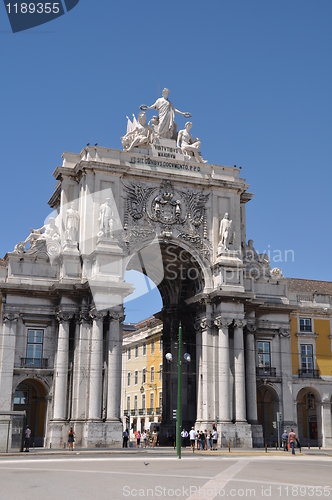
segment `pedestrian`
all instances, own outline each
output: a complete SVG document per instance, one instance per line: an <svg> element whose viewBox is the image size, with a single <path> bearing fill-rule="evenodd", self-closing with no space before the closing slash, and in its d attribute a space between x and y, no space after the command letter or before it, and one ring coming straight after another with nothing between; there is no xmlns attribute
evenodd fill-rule
<svg viewBox="0 0 332 500"><path fill-rule="evenodd" d="M191 449L194 453L195 447L195 441L196 433L194 429L194 427L192 427L189 433L190 439Z"/></svg>
<svg viewBox="0 0 332 500"><path fill-rule="evenodd" d="M73 451L73 444L75 440L75 434L72 427L70 427L70 430L69 430L67 435L68 439L68 451Z"/></svg>
<svg viewBox="0 0 332 500"><path fill-rule="evenodd" d="M196 449L199 450L201 449L200 442L200 432L198 429L196 432Z"/></svg>
<svg viewBox="0 0 332 500"><path fill-rule="evenodd" d="M211 430L209 430L208 435L208 448L210 452L212 449L212 434Z"/></svg>
<svg viewBox="0 0 332 500"><path fill-rule="evenodd" d="M158 437L157 432L155 426L154 429L152 433L152 447L155 447L156 446Z"/></svg>
<svg viewBox="0 0 332 500"><path fill-rule="evenodd" d="M201 450L204 450L205 449L206 441L206 437L203 430L202 430L200 434L200 440Z"/></svg>
<svg viewBox="0 0 332 500"><path fill-rule="evenodd" d="M292 455L295 455L295 444L297 436L296 436L295 432L291 429L288 436L288 441L292 450Z"/></svg>
<svg viewBox="0 0 332 500"><path fill-rule="evenodd" d="M31 429L30 430L29 425L26 425L25 434L24 436L25 440L25 452L29 452L30 443Z"/></svg>
<svg viewBox="0 0 332 500"><path fill-rule="evenodd" d="M136 435L137 445L138 448L140 448L140 443L141 435L139 431L138 431Z"/></svg>
<svg viewBox="0 0 332 500"><path fill-rule="evenodd" d="M129 437L128 429L125 429L124 433L123 431L123 448L127 448L128 446L128 435Z"/></svg>
<svg viewBox="0 0 332 500"><path fill-rule="evenodd" d="M282 435L282 442L284 451L288 451L288 445L287 447L288 441L288 434L286 429L284 429L284 431Z"/></svg>
<svg viewBox="0 0 332 500"><path fill-rule="evenodd" d="M142 434L143 444L143 448L146 448L147 446L147 434L145 429Z"/></svg>
<svg viewBox="0 0 332 500"><path fill-rule="evenodd" d="M213 447L213 450L217 450L217 440L218 436L216 428L214 426L212 434Z"/></svg>
<svg viewBox="0 0 332 500"><path fill-rule="evenodd" d="M182 447L186 448L187 437L188 439L188 433L184 427L181 433L182 443Z"/></svg>

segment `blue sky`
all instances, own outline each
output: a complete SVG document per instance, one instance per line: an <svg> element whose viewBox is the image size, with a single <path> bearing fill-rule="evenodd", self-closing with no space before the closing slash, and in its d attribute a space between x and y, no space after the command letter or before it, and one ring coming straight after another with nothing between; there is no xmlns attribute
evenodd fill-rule
<svg viewBox="0 0 332 500"><path fill-rule="evenodd" d="M56 185L52 173L60 163L62 151L79 152L88 143L121 149L120 137L126 130L126 116L137 112L141 103L153 104L158 95L158 88L170 88L170 99L177 108L192 113L193 135L201 137L203 157L214 163L242 166L242 173L256 197L247 205L247 237L252 239L258 252L294 252L294 259L277 263L286 276L325 280L331 280L331 265L327 263L332 242L331 227L332 142L331 138L332 104L331 30L332 4L331 0L252 0L178 1L160 2L155 0L114 2L102 0L80 0L78 6L57 20L25 32L12 34L4 5L0 5L1 77L1 114L0 135L2 174L1 191L0 256L13 249L16 243L27 236L30 227L40 227L49 212L47 202ZM156 291L149 300L144 296L127 304L127 321L137 321L160 308ZM184 124L181 117L177 121L180 126Z"/></svg>

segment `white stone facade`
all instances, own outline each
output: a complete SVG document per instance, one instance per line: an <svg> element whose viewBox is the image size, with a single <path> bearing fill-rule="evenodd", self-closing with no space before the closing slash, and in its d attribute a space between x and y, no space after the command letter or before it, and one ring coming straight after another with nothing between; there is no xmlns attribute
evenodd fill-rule
<svg viewBox="0 0 332 500"><path fill-rule="evenodd" d="M88 145L80 154L63 153L63 166L55 168L54 176L58 183L49 203L54 210L56 233L47 224L7 253L0 269L0 291L2 299L2 320L0 334L0 411L27 408L33 435L40 446L65 447L69 425L74 427L77 445L84 447L121 446L123 426L120 413L121 395L123 300L133 289L124 279L125 269L140 269L158 285L163 301L163 308L159 315L163 323L163 347L176 358L177 329L180 319L183 326L183 338L193 362L181 378L184 397L183 421L199 428L211 428L218 417L219 444L237 446L262 446L267 439L275 440L275 432L265 435L269 426L263 409L270 408L274 419L280 411L283 426L297 428L296 395L306 384L293 373L290 319L300 306L280 270L271 270L267 256L256 252L251 241L246 240L245 205L252 197L238 168L203 163L179 150L174 139L158 137L151 144L144 141L128 152ZM328 446L331 442L332 373L310 383L319 404L319 443ZM166 428L172 422L177 374L164 362L162 421ZM326 309L315 310L316 315L331 319L331 301L327 298ZM266 351L263 371L258 364L258 341ZM230 223L221 224L227 213Z"/></svg>

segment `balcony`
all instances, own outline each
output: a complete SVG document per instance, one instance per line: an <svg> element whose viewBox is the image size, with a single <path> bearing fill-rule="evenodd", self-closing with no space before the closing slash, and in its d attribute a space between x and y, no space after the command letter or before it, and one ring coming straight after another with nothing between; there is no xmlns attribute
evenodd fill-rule
<svg viewBox="0 0 332 500"><path fill-rule="evenodd" d="M155 412L157 416L158 415L161 415L161 408L159 407L160 408L157 407Z"/></svg>
<svg viewBox="0 0 332 500"><path fill-rule="evenodd" d="M46 358L21 358L21 368L44 369L48 368L48 359Z"/></svg>
<svg viewBox="0 0 332 500"><path fill-rule="evenodd" d="M319 378L319 370L309 369L299 369L298 372L298 377L301 378Z"/></svg>
<svg viewBox="0 0 332 500"><path fill-rule="evenodd" d="M124 416L129 416L130 414L130 410L124 410Z"/></svg>
<svg viewBox="0 0 332 500"><path fill-rule="evenodd" d="M276 368L272 367L256 367L256 376L265 377L276 377Z"/></svg>
<svg viewBox="0 0 332 500"><path fill-rule="evenodd" d="M154 408L148 408L147 411L147 415L153 415L154 413Z"/></svg>
<svg viewBox="0 0 332 500"><path fill-rule="evenodd" d="M136 416L137 414L137 409L134 409L130 410L131 417L132 416Z"/></svg>

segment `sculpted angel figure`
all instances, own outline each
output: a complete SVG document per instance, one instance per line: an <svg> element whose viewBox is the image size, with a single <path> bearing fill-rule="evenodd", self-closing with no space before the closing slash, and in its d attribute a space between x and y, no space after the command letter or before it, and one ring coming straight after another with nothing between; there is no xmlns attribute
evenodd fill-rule
<svg viewBox="0 0 332 500"><path fill-rule="evenodd" d="M127 152L131 151L135 147L144 146L148 144L149 142L151 131L149 124L146 123L146 116L145 112L141 112L138 116L138 121L133 114L133 123L127 116L127 132L125 136L121 137L122 144L123 146L123 150Z"/></svg>
<svg viewBox="0 0 332 500"><path fill-rule="evenodd" d="M23 253L26 245L30 242L30 248L32 249L36 246L37 242L43 242L41 243L52 241L50 240L56 241L60 240L59 228L55 225L55 219L52 217L49 218L49 223L38 229L30 228L30 233L26 239L22 242L18 243L15 247L15 251Z"/></svg>
<svg viewBox="0 0 332 500"><path fill-rule="evenodd" d="M200 140L197 138L193 139L190 130L192 126L192 122L188 121L185 125L185 129L179 131L177 139L177 147L180 148L186 159L190 159L192 158L191 154L193 154L196 160L201 163L208 163L199 155L199 151L201 144Z"/></svg>
<svg viewBox="0 0 332 500"><path fill-rule="evenodd" d="M170 89L164 88L162 92L162 97L158 98L155 103L150 106L144 105L139 106L141 110L154 109L158 110L159 116L159 122L158 126L157 131L158 136L163 138L176 139L176 125L174 120L175 116L175 112L187 118L191 118L191 113L187 112L182 112L175 108L172 103L168 100L169 90Z"/></svg>

